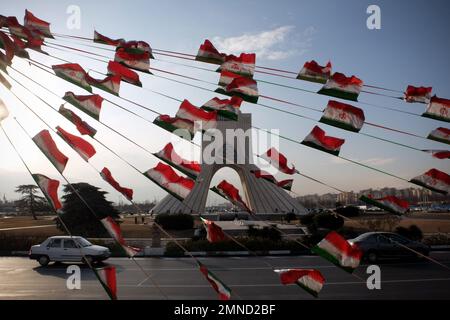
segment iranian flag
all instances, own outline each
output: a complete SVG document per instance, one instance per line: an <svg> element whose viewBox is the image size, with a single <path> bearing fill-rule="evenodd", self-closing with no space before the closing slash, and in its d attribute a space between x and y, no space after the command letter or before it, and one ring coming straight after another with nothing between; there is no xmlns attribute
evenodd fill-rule
<svg viewBox="0 0 450 320"><path fill-rule="evenodd" d="M118 96L120 88L121 76L117 75L110 75L101 80L100 80L93 78L87 74L86 77L87 82L91 85L107 92L114 95Z"/></svg>
<svg viewBox="0 0 450 320"><path fill-rule="evenodd" d="M431 132L428 136L427 138L431 140L433 140L444 143L449 144L450 144L450 129L445 128L443 127L439 127Z"/></svg>
<svg viewBox="0 0 450 320"><path fill-rule="evenodd" d="M211 271L210 272L206 266L197 261L199 268L200 271L205 277L211 285L215 291L219 294L219 299L222 300L229 300L231 297L231 289L230 289L214 274Z"/></svg>
<svg viewBox="0 0 450 320"><path fill-rule="evenodd" d="M341 73L334 73L331 77L325 84L322 89L320 89L318 93L321 94L335 97L348 100L357 101L358 96L362 89L363 85L363 81L355 76L347 77Z"/></svg>
<svg viewBox="0 0 450 320"><path fill-rule="evenodd" d="M185 99L181 104L176 114L177 118L189 120L193 122L196 130L200 125L201 130L204 131L216 128L217 124L217 112L214 111L210 112L204 110L193 105L187 100Z"/></svg>
<svg viewBox="0 0 450 320"><path fill-rule="evenodd" d="M240 207L251 213L251 210L247 205L242 199L239 193L239 190L230 183L229 183L225 180L222 181L214 188L211 189L235 205Z"/></svg>
<svg viewBox="0 0 450 320"><path fill-rule="evenodd" d="M219 72L226 70L243 76L252 78L255 72L255 68L256 54L252 53L252 54L241 53L239 57L232 55L225 56L225 60L217 70Z"/></svg>
<svg viewBox="0 0 450 320"><path fill-rule="evenodd" d="M293 182L293 179L288 179L280 181L277 181L274 176L264 171L260 170L253 170L251 171L255 176L255 177L259 179L260 178L268 181L286 190L291 191L292 186Z"/></svg>
<svg viewBox="0 0 450 320"><path fill-rule="evenodd" d="M101 34L94 30L94 37L93 41L96 43L99 43L117 47L118 46L122 43L126 41L125 40L121 38L122 39L112 39Z"/></svg>
<svg viewBox="0 0 450 320"><path fill-rule="evenodd" d="M252 79L240 76L233 79L231 83L230 83L224 88L220 87L214 91L216 92L230 96L236 96L240 97L244 100L253 103L257 103L259 95L256 81Z"/></svg>
<svg viewBox="0 0 450 320"><path fill-rule="evenodd" d="M139 248L132 247L127 245L125 239L124 239L119 225L112 217L108 216L100 220L103 225L113 239L118 243L119 243L125 252L130 258L135 256L135 255L141 251L141 249Z"/></svg>
<svg viewBox="0 0 450 320"><path fill-rule="evenodd" d="M71 134L66 131L60 127L58 126L57 125L56 129L59 136L68 144L87 162L88 162L90 158L94 156L96 152L95 148L88 142L82 138Z"/></svg>
<svg viewBox="0 0 450 320"><path fill-rule="evenodd" d="M20 58L30 59L29 53L25 50L28 46L27 45L23 40L16 36L12 35L11 38L13 39L14 51L15 56L22 57ZM1 43L0 42L0 47L2 47Z"/></svg>
<svg viewBox="0 0 450 320"><path fill-rule="evenodd" d="M311 132L302 142L302 144L334 155L338 157L340 150L341 146L342 146L346 140L330 136L326 136L324 130L317 126L315 126Z"/></svg>
<svg viewBox="0 0 450 320"><path fill-rule="evenodd" d="M423 151L431 154L434 158L441 159L450 159L450 151L446 150L423 150Z"/></svg>
<svg viewBox="0 0 450 320"><path fill-rule="evenodd" d="M9 115L9 111L4 102L1 98L0 101L0 124L1 126L1 121L5 120Z"/></svg>
<svg viewBox="0 0 450 320"><path fill-rule="evenodd" d="M439 193L445 194L449 194L450 190L450 176L444 172L438 170L433 168L423 174L412 179L409 181L418 185Z"/></svg>
<svg viewBox="0 0 450 320"><path fill-rule="evenodd" d="M302 288L315 297L317 297L323 286L325 282L325 279L322 274L318 270L314 269L276 269L275 272L279 274L280 278L280 281L283 285L296 284Z"/></svg>
<svg viewBox="0 0 450 320"><path fill-rule="evenodd" d="M206 219L202 217L200 217L200 218L204 225L207 233L207 240L212 243L217 242L223 241L227 240L227 237L219 226L212 221Z"/></svg>
<svg viewBox="0 0 450 320"><path fill-rule="evenodd" d="M191 120L183 119L176 117L171 117L168 115L160 115L155 119L153 123L168 131L173 133L187 140L192 140L195 134L194 128L194 124Z"/></svg>
<svg viewBox="0 0 450 320"><path fill-rule="evenodd" d="M117 300L117 292L116 273L116 269L113 265L109 265L101 268L96 268L94 269L103 287L108 294L111 300Z"/></svg>
<svg viewBox="0 0 450 320"><path fill-rule="evenodd" d="M240 107L243 100L241 97L234 96L229 99L220 99L216 97L210 100L203 105L202 108L208 111L217 111L218 115L234 120L237 120L238 116L240 112Z"/></svg>
<svg viewBox="0 0 450 320"><path fill-rule="evenodd" d="M366 203L387 211L396 214L401 215L405 213L409 210L409 203L394 196L388 196L376 199L369 195L367 196L363 195L358 199Z"/></svg>
<svg viewBox="0 0 450 320"><path fill-rule="evenodd" d="M56 144L50 134L48 130L43 130L34 136L32 140L61 174L62 174L64 170L69 159L59 150Z"/></svg>
<svg viewBox="0 0 450 320"><path fill-rule="evenodd" d="M449 99L439 98L435 96L431 97L431 98L426 110L422 115L424 117L430 118L442 121L449 122L450 122L450 101Z"/></svg>
<svg viewBox="0 0 450 320"><path fill-rule="evenodd" d="M291 169L288 165L288 160L283 154L279 153L277 149L272 147L267 152L260 156L260 157L268 162L274 167L276 168L283 173L291 175L295 173L300 173L296 170L294 165L293 164Z"/></svg>
<svg viewBox="0 0 450 320"><path fill-rule="evenodd" d="M241 76L235 73L229 71L223 70L220 76L218 85L224 87L225 87L229 84L235 79L241 77Z"/></svg>
<svg viewBox="0 0 450 320"><path fill-rule="evenodd" d="M92 88L87 81L86 76L87 74L83 68L79 64L71 63L66 63L68 64L53 65L52 68L56 75L61 78L76 85L81 87L87 91L92 92Z"/></svg>
<svg viewBox="0 0 450 320"><path fill-rule="evenodd" d="M152 49L148 43L143 41L128 41L122 43L118 45L117 49L124 48L128 53L135 54L139 54L144 52L149 54L149 58L154 59L154 57L152 53Z"/></svg>
<svg viewBox="0 0 450 320"><path fill-rule="evenodd" d="M225 60L226 55L222 53L219 52L209 40L205 40L203 44L200 47L197 54L196 59L196 60L214 64L222 64Z"/></svg>
<svg viewBox="0 0 450 320"><path fill-rule="evenodd" d="M32 174L33 178L48 201L56 212L60 210L62 207L61 203L58 197L58 190L60 183L58 180L54 180L49 178L44 175L40 174Z"/></svg>
<svg viewBox="0 0 450 320"><path fill-rule="evenodd" d="M95 119L99 122L100 113L102 105L103 99L100 95L96 94L90 95L76 95L72 92L66 92L63 99L79 109Z"/></svg>
<svg viewBox="0 0 450 320"><path fill-rule="evenodd" d="M314 60L309 61L305 63L303 67L298 74L297 79L299 79L313 82L325 84L330 77L332 67L331 62L328 62L326 66L321 66Z"/></svg>
<svg viewBox="0 0 450 320"><path fill-rule="evenodd" d="M180 176L168 165L159 162L157 166L143 173L149 179L164 189L172 195L181 201L189 195L195 185L194 180Z"/></svg>
<svg viewBox="0 0 450 320"><path fill-rule="evenodd" d="M359 132L364 124L365 118L363 110L348 104L343 103L332 100L329 100L326 108L320 120L320 122L354 132Z"/></svg>
<svg viewBox="0 0 450 320"><path fill-rule="evenodd" d="M133 199L133 190L128 188L123 187L115 180L110 171L108 168L104 167L101 172L100 174L103 179L107 182L116 190L121 193L124 197L130 201L134 200Z"/></svg>
<svg viewBox="0 0 450 320"><path fill-rule="evenodd" d="M6 52L4 53L0 51L0 66L5 72L6 70L6 65L10 65L15 54L15 45L13 41L4 33L0 30L0 48L1 48Z"/></svg>
<svg viewBox="0 0 450 320"><path fill-rule="evenodd" d="M119 63L114 61L109 61L107 69L108 71L108 75L119 76L120 76L121 80L137 86L142 87L142 83L140 81L139 75L134 71Z"/></svg>
<svg viewBox="0 0 450 320"><path fill-rule="evenodd" d="M351 273L359 266L361 259L362 255L362 251L355 245L350 244L350 243L336 232L332 230L328 235L315 246L311 250L315 253L319 255L348 272Z"/></svg>
<svg viewBox="0 0 450 320"><path fill-rule="evenodd" d="M40 19L33 15L30 11L26 10L25 11L24 22L24 26L32 30L37 30L41 33L47 37L52 38L54 38L53 37L50 30L50 23Z"/></svg>
<svg viewBox="0 0 450 320"><path fill-rule="evenodd" d="M88 135L92 137L94 137L97 132L97 131L86 122L84 121L76 114L71 110L64 107L64 105L61 105L58 112L75 125L80 134L84 135Z"/></svg>
<svg viewBox="0 0 450 320"><path fill-rule="evenodd" d="M201 167L199 163L195 161L191 161L183 159L182 157L177 154L173 147L172 143L168 143L162 150L157 153L154 153L155 156L164 161L178 170L184 173L190 177L194 179L197 177L201 170Z"/></svg>
<svg viewBox="0 0 450 320"><path fill-rule="evenodd" d="M413 103L415 102L420 103L424 103L428 104L430 102L432 90L432 87L417 87L410 85L409 84L404 94L404 99L406 102Z"/></svg>
<svg viewBox="0 0 450 320"><path fill-rule="evenodd" d="M126 48L122 47L117 49L115 55L114 61L118 62L132 69L148 73L150 73L149 68L150 70L150 53L143 51L135 52L131 51Z"/></svg>

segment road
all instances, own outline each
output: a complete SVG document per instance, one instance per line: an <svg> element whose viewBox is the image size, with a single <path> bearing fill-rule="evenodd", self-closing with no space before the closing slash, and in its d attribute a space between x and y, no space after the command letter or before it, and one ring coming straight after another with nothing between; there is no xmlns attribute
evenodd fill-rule
<svg viewBox="0 0 450 320"><path fill-rule="evenodd" d="M233 290L233 299L267 299L271 300L286 299L315 299L297 286L284 286L280 284L277 276L271 268L318 268L326 279L326 283L320 294L320 299L450 299L450 270L428 261L404 262L385 262L380 264L381 272L381 290L368 290L366 284L366 266L360 266L354 276L347 273L316 256L290 256L286 257L250 257L200 258L201 262L207 266ZM140 267L131 260L124 258L111 258L107 262L116 266L117 271L119 299L190 299L197 300L216 299L217 295L196 268L193 260L189 258L137 258L137 262L152 277L147 279ZM36 262L26 258L12 257L2 257L0 261L0 299L108 299L89 268L81 267L81 290L68 290L66 286L67 275L66 270L68 265L63 264L40 267ZM432 257L450 267L450 252L433 252Z"/></svg>

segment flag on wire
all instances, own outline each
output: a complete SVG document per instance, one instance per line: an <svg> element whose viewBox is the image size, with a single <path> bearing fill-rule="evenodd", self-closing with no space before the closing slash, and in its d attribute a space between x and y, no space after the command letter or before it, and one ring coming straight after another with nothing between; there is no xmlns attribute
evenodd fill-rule
<svg viewBox="0 0 450 320"><path fill-rule="evenodd" d="M118 62L132 69L133 69L151 74L150 70L150 53L143 51L133 51L124 47L121 47L116 50L114 61Z"/></svg>
<svg viewBox="0 0 450 320"><path fill-rule="evenodd" d="M296 284L315 297L317 297L323 286L325 282L325 279L322 274L318 270L314 269L277 269L273 270L280 276L280 282L284 285L292 284Z"/></svg>
<svg viewBox="0 0 450 320"><path fill-rule="evenodd" d="M87 91L92 92L92 88L87 81L86 76L87 74L83 68L79 64L73 63L66 63L68 64L52 65L53 70L57 76L71 83L81 87Z"/></svg>
<svg viewBox="0 0 450 320"><path fill-rule="evenodd" d="M286 190L291 191L292 186L293 182L293 179L288 179L280 181L277 181L274 176L264 171L260 170L254 170L250 171L257 177L255 178L261 178L270 182Z"/></svg>
<svg viewBox="0 0 450 320"><path fill-rule="evenodd" d="M134 71L119 63L114 61L109 61L107 69L108 69L108 75L120 76L122 80L129 83L137 86L142 87L142 83L140 81L139 75Z"/></svg>
<svg viewBox="0 0 450 320"><path fill-rule="evenodd" d="M230 289L214 274L211 271L210 272L206 266L197 261L199 268L200 271L205 277L211 285L215 291L219 294L219 299L222 300L229 300L231 297L231 289Z"/></svg>
<svg viewBox="0 0 450 320"><path fill-rule="evenodd" d="M259 96L257 85L256 81L252 79L240 76L235 78L225 87L219 87L215 92L230 96L237 96L241 98L246 101L253 103L257 103Z"/></svg>
<svg viewBox="0 0 450 320"><path fill-rule="evenodd" d="M94 30L94 37L93 41L96 43L99 43L117 47L118 46L122 43L126 41L125 40L121 38L122 39L116 39L114 40L110 38L105 36Z"/></svg>
<svg viewBox="0 0 450 320"><path fill-rule="evenodd" d="M108 216L102 219L101 218L101 222L110 235L115 241L119 243L122 248L125 252L130 258L135 256L135 255L141 251L141 249L139 248L132 247L127 245L125 239L124 240L119 224L110 216Z"/></svg>
<svg viewBox="0 0 450 320"><path fill-rule="evenodd" d="M54 38L53 37L50 30L50 23L40 19L33 15L30 11L26 10L25 11L24 22L24 26L32 30L37 30L45 36L50 38Z"/></svg>
<svg viewBox="0 0 450 320"><path fill-rule="evenodd" d="M283 173L291 175L295 173L299 172L296 170L294 165L292 165L292 168L289 167L287 158L282 154L278 152L278 150L274 148L270 148L267 152L260 156L260 157L268 162L274 167L276 168Z"/></svg>
<svg viewBox="0 0 450 320"><path fill-rule="evenodd" d="M421 150L423 151L431 154L434 158L441 159L450 159L450 151L446 150Z"/></svg>
<svg viewBox="0 0 450 320"><path fill-rule="evenodd" d="M101 268L94 268L95 271L102 285L107 292L109 296L112 300L117 300L117 292L116 273L116 269L113 265L109 265Z"/></svg>
<svg viewBox="0 0 450 320"><path fill-rule="evenodd" d="M40 174L31 174L36 183L39 187L49 203L57 213L62 207L61 203L58 196L58 190L60 183L58 180L54 180L49 178L44 175Z"/></svg>
<svg viewBox="0 0 450 320"><path fill-rule="evenodd" d="M227 236L224 233L221 227L220 227L212 221L206 219L202 217L200 217L205 227L207 234L207 240L212 243L217 242L223 241L227 240Z"/></svg>
<svg viewBox="0 0 450 320"><path fill-rule="evenodd" d="M346 130L354 132L359 132L364 124L365 118L363 110L354 106L336 101L330 99L326 108L320 120L320 122L340 128Z"/></svg>
<svg viewBox="0 0 450 320"><path fill-rule="evenodd" d="M159 115L153 122L154 124L187 140L192 140L195 134L194 128L194 124L191 120L183 119L176 117L171 117L168 115Z"/></svg>
<svg viewBox="0 0 450 320"><path fill-rule="evenodd" d="M88 142L82 138L71 134L66 131L60 127L58 126L57 125L56 129L59 136L68 144L87 162L88 162L90 158L94 156L96 152L95 148Z"/></svg>
<svg viewBox="0 0 450 320"><path fill-rule="evenodd" d="M241 53L239 57L232 55L225 56L225 60L217 70L217 72L228 71L241 75L241 76L253 78L254 72L255 72L255 68L256 54L252 53L252 54Z"/></svg>
<svg viewBox="0 0 450 320"><path fill-rule="evenodd" d="M239 190L230 183L229 183L225 180L223 180L215 187L211 189L213 191L217 193L234 204L235 205L242 208L247 211L251 213L251 210L243 200L239 194Z"/></svg>
<svg viewBox="0 0 450 320"><path fill-rule="evenodd" d="M220 99L216 97L210 100L203 105L202 108L208 111L217 111L218 115L228 118L232 120L237 120L240 112L240 107L243 100L241 97L234 96L229 99Z"/></svg>
<svg viewBox="0 0 450 320"><path fill-rule="evenodd" d="M84 135L88 135L92 137L94 137L97 132L97 131L86 122L84 121L76 114L71 110L64 107L64 105L61 105L58 112L75 125L80 134Z"/></svg>
<svg viewBox="0 0 450 320"><path fill-rule="evenodd" d="M430 102L432 90L432 87L417 87L410 85L409 84L404 94L404 99L406 102L413 103L415 102L428 104Z"/></svg>
<svg viewBox="0 0 450 320"><path fill-rule="evenodd" d="M427 138L428 139L444 143L449 144L450 144L450 129L444 128L445 127L440 127L430 132L430 133Z"/></svg>
<svg viewBox="0 0 450 320"><path fill-rule="evenodd" d="M185 99L181 104L176 114L177 118L189 120L193 122L196 130L198 126L201 126L202 131L207 131L205 130L216 128L217 124L217 112L213 111L209 112L205 110L192 105L189 101Z"/></svg>
<svg viewBox="0 0 450 320"><path fill-rule="evenodd" d="M305 63L303 67L298 74L297 79L319 83L325 84L330 77L332 68L331 62L328 62L326 66L321 66L314 60L309 61Z"/></svg>
<svg viewBox="0 0 450 320"><path fill-rule="evenodd" d="M63 99L79 109L84 112L98 121L100 117L100 113L102 106L103 99L100 95L96 94L90 95L76 95L72 92L66 92Z"/></svg>
<svg viewBox="0 0 450 320"><path fill-rule="evenodd" d="M201 170L201 167L199 163L195 161L191 161L183 159L182 157L177 154L173 147L172 143L168 143L162 150L157 153L154 153L155 156L164 161L178 170L184 173L190 177L194 179L197 177Z"/></svg>
<svg viewBox="0 0 450 320"><path fill-rule="evenodd" d="M58 171L62 174L65 168L69 158L64 155L58 148L56 144L50 134L48 130L43 130L35 135L32 139L41 151L55 167Z"/></svg>
<svg viewBox="0 0 450 320"><path fill-rule="evenodd" d="M416 177L410 180L410 182L426 188L435 192L443 194L449 194L450 190L450 176L444 172L438 170L433 168L423 174Z"/></svg>
<svg viewBox="0 0 450 320"><path fill-rule="evenodd" d="M402 215L409 210L409 203L394 196L388 196L376 199L369 195L367 196L363 195L358 199L366 203L387 211L398 215Z"/></svg>
<svg viewBox="0 0 450 320"><path fill-rule="evenodd" d="M214 64L222 64L225 60L226 54L222 53L219 53L217 49L214 46L209 40L205 40L204 43L200 47L197 54L196 59L196 60Z"/></svg>
<svg viewBox="0 0 450 320"><path fill-rule="evenodd" d="M87 82L91 85L107 92L114 95L119 96L121 77L120 75L110 75L101 80L96 79L87 74L86 77Z"/></svg>
<svg viewBox="0 0 450 320"><path fill-rule="evenodd" d="M358 96L362 89L363 85L363 81L355 76L347 77L341 73L334 73L328 80L322 88L317 92L320 94L326 95L348 100L357 101Z"/></svg>
<svg viewBox="0 0 450 320"><path fill-rule="evenodd" d="M450 101L449 99L439 98L435 96L431 97L431 98L426 110L422 115L424 117L431 118L437 120L448 122L450 122Z"/></svg>
<svg viewBox="0 0 450 320"><path fill-rule="evenodd" d="M345 141L346 140L330 136L326 136L325 131L316 125L311 132L301 143L307 146L338 156L340 151L341 146L344 144Z"/></svg>
<svg viewBox="0 0 450 320"><path fill-rule="evenodd" d="M120 43L117 47L117 49L124 48L126 52L133 54L148 53L149 57L149 58L154 59L154 57L152 53L152 49L148 43L143 41L127 41Z"/></svg>
<svg viewBox="0 0 450 320"><path fill-rule="evenodd" d="M115 180L110 171L108 168L104 167L100 173L101 177L107 182L116 190L121 193L124 197L130 201L134 200L133 199L133 189L123 187Z"/></svg>

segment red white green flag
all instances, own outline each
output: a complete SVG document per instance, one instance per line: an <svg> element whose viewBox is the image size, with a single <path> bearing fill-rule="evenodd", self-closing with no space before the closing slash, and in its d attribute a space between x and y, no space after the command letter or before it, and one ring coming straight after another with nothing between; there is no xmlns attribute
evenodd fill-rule
<svg viewBox="0 0 450 320"><path fill-rule="evenodd" d="M72 92L66 92L63 99L79 109L95 119L99 120L100 116L100 112L102 107L103 98L98 94L88 95L76 95Z"/></svg>
<svg viewBox="0 0 450 320"><path fill-rule="evenodd" d="M216 187L211 189L235 205L242 208L247 211L251 213L251 210L243 200L239 194L239 190L230 183L229 184L226 180L222 180Z"/></svg>
<svg viewBox="0 0 450 320"><path fill-rule="evenodd" d="M318 93L321 94L335 97L348 100L357 101L358 96L362 89L363 85L363 81L355 76L347 77L341 73L334 73L328 80L323 87Z"/></svg>
<svg viewBox="0 0 450 320"><path fill-rule="evenodd" d="M201 126L202 131L207 131L205 130L216 128L217 124L217 112L214 111L210 112L204 110L193 105L187 100L185 99L181 104L176 114L177 118L189 120L193 122L197 130L197 126Z"/></svg>
<svg viewBox="0 0 450 320"><path fill-rule="evenodd" d="M362 251L355 245L350 243L336 232L332 230L328 235L315 246L310 250L336 265L342 268L346 271L351 273L359 266L362 256Z"/></svg>
<svg viewBox="0 0 450 320"><path fill-rule="evenodd" d="M225 60L226 54L222 53L219 52L209 40L205 40L204 43L200 47L197 54L196 59L196 60L214 64L222 64Z"/></svg>
<svg viewBox="0 0 450 320"><path fill-rule="evenodd" d="M427 138L431 140L432 140L448 144L450 144L450 129L442 127L440 127L430 132L430 133Z"/></svg>
<svg viewBox="0 0 450 320"><path fill-rule="evenodd" d="M94 37L93 41L97 43L99 43L113 46L117 47L118 46L126 40L122 39L112 39L101 34L94 30Z"/></svg>
<svg viewBox="0 0 450 320"><path fill-rule="evenodd" d="M432 90L432 87L417 87L410 85L409 84L404 94L404 99L406 102L413 103L415 102L420 103L424 103L428 104L430 102Z"/></svg>
<svg viewBox="0 0 450 320"><path fill-rule="evenodd" d="M208 269L206 266L197 261L199 268L200 271L205 277L211 285L215 291L219 294L219 299L222 300L229 300L231 297L231 289L226 286L217 276L210 271Z"/></svg>
<svg viewBox="0 0 450 320"><path fill-rule="evenodd" d="M94 137L97 132L97 130L90 126L87 122L83 121L80 117L71 110L64 107L64 105L61 105L58 112L75 125L80 134L84 135L88 135L92 137Z"/></svg>
<svg viewBox="0 0 450 320"><path fill-rule="evenodd" d="M181 201L189 195L195 185L194 180L180 176L168 165L159 162L157 166L143 173L145 176L165 190L175 197Z"/></svg>
<svg viewBox="0 0 450 320"><path fill-rule="evenodd" d="M183 159L182 157L177 154L173 147L172 143L168 143L162 150L157 153L154 153L155 156L164 161L178 170L195 179L201 171L201 167L199 163L195 161L191 161Z"/></svg>
<svg viewBox="0 0 450 320"><path fill-rule="evenodd" d="M149 58L154 59L154 57L152 53L152 49L148 43L143 41L125 41L127 42L120 43L117 47L117 49L124 48L126 52L133 54L146 53L148 53L149 57Z"/></svg>
<svg viewBox="0 0 450 320"><path fill-rule="evenodd" d="M108 69L108 75L119 76L121 77L121 80L137 86L142 87L142 83L140 81L139 75L134 71L119 63L114 61L109 61L107 69Z"/></svg>
<svg viewBox="0 0 450 320"><path fill-rule="evenodd" d="M254 174L256 178L261 178L270 182L286 190L291 191L292 186L293 182L293 179L288 179L280 181L277 181L276 178L272 175L264 171L260 170L252 170L251 172Z"/></svg>
<svg viewBox="0 0 450 320"><path fill-rule="evenodd" d="M124 197L130 201L134 200L133 199L133 189L123 187L115 180L110 171L108 168L104 167L100 173L101 177L107 182L116 190L121 193Z"/></svg>
<svg viewBox="0 0 450 320"><path fill-rule="evenodd" d="M14 47L14 54L15 56L23 58L28 59L30 58L29 54L25 49L28 47L26 43L20 38L16 36L12 35L11 37L13 41ZM0 47L2 47L1 44L0 42Z"/></svg>
<svg viewBox="0 0 450 320"><path fill-rule="evenodd" d="M40 174L32 174L32 176L49 203L56 212L60 210L62 207L61 203L58 197L58 190L60 183L58 180L54 180L49 178L44 175Z"/></svg>
<svg viewBox="0 0 450 320"><path fill-rule="evenodd" d="M166 130L175 134L187 140L192 140L195 134L194 127L194 123L193 121L176 117L171 117L168 115L160 115L152 122L155 124Z"/></svg>
<svg viewBox="0 0 450 320"><path fill-rule="evenodd" d="M86 78L87 82L91 85L107 92L114 95L118 96L120 88L121 76L117 75L110 75L101 80L93 78L88 74L87 73Z"/></svg>
<svg viewBox="0 0 450 320"><path fill-rule="evenodd" d="M5 120L9 115L9 111L2 99L0 99L0 124L1 126L1 121Z"/></svg>
<svg viewBox="0 0 450 320"><path fill-rule="evenodd" d="M114 61L118 62L132 69L138 70L143 72L150 73L149 68L150 70L150 53L143 51L136 52L128 49L124 47L121 47L116 50Z"/></svg>
<svg viewBox="0 0 450 320"><path fill-rule="evenodd" d="M40 19L33 15L30 11L26 10L25 9L24 26L32 30L37 30L41 33L47 37L53 38L53 37L50 31L50 23Z"/></svg>
<svg viewBox="0 0 450 320"><path fill-rule="evenodd" d="M426 110L421 116L426 117L442 121L449 122L450 122L450 101L449 99L439 98L435 96L431 97L431 98Z"/></svg>
<svg viewBox="0 0 450 320"><path fill-rule="evenodd" d="M315 297L317 297L323 286L325 282L325 279L322 274L318 270L314 269L276 269L275 272L279 274L281 283L284 285L292 284L296 284Z"/></svg>
<svg viewBox="0 0 450 320"><path fill-rule="evenodd" d="M4 53L0 51L0 68L5 71L6 71L6 67L7 65L11 65L12 60L15 54L15 45L13 41L4 32L0 31L0 48L1 48L5 51Z"/></svg>
<svg viewBox="0 0 450 320"><path fill-rule="evenodd" d="M439 193L445 194L449 194L450 190L450 176L444 172L438 170L433 168L423 174L412 179L409 181L418 185Z"/></svg>
<svg viewBox="0 0 450 320"><path fill-rule="evenodd" d="M342 129L347 130L354 132L359 132L364 124L365 118L363 110L348 104L343 103L332 100L329 100L326 108L320 120L320 122L328 124Z"/></svg>
<svg viewBox="0 0 450 320"><path fill-rule="evenodd" d="M332 68L331 62L328 62L326 66L321 66L314 60L309 61L305 63L303 67L298 74L297 79L298 79L325 84L330 77Z"/></svg>
<svg viewBox="0 0 450 320"><path fill-rule="evenodd" d="M92 88L87 81L86 77L87 73L79 64L73 63L66 63L68 64L53 65L52 68L56 75L61 78L76 85L81 87L87 91L92 92Z"/></svg>
<svg viewBox="0 0 450 320"><path fill-rule="evenodd" d="M59 150L56 144L50 134L48 130L43 130L37 134L33 137L33 141L60 173L62 174L64 170L69 159Z"/></svg>
<svg viewBox="0 0 450 320"><path fill-rule="evenodd" d="M10 34L21 38L29 40L31 38L35 38L44 39L44 34L38 30L37 29L33 29L33 30L27 27L21 25L18 21L16 17L10 16L11 17L7 17L3 24L9 28L9 30Z"/></svg>
<svg viewBox="0 0 450 320"><path fill-rule="evenodd" d="M240 112L240 107L243 100L241 97L234 96L229 99L220 99L216 97L210 100L203 105L202 108L208 111L216 111L220 115L233 120L237 120L238 116Z"/></svg>
<svg viewBox="0 0 450 320"><path fill-rule="evenodd" d="M218 85L222 87L226 87L229 84L235 79L241 77L241 76L235 73L229 71L223 70L220 76Z"/></svg>
<svg viewBox="0 0 450 320"><path fill-rule="evenodd" d="M141 249L139 248L132 247L127 245L125 239L124 239L119 225L112 217L108 216L102 219L101 218L101 222L112 238L118 243L119 243L125 252L130 258L135 256L135 255L141 251Z"/></svg>
<svg viewBox="0 0 450 320"><path fill-rule="evenodd" d="M302 144L334 155L338 157L340 150L341 146L342 146L346 140L326 135L324 130L317 126L315 126L311 132L302 142Z"/></svg>
<svg viewBox="0 0 450 320"><path fill-rule="evenodd" d="M225 60L217 70L217 72L225 71L229 71L243 76L252 78L254 74L255 70L256 54L252 53L252 54L241 53L239 57L232 55L225 56Z"/></svg>
<svg viewBox="0 0 450 320"><path fill-rule="evenodd" d="M96 268L94 269L103 287L106 291L111 299L113 300L117 300L117 290L116 273L116 269L113 265L109 265L101 268Z"/></svg>
<svg viewBox="0 0 450 320"><path fill-rule="evenodd" d="M282 154L275 148L270 148L267 152L260 156L263 159L270 163L272 166L276 168L283 173L291 175L295 173L300 173L296 170L294 165L293 164L291 168L288 166L288 161L286 157Z"/></svg>
<svg viewBox="0 0 450 320"><path fill-rule="evenodd" d="M211 220L208 220L202 217L200 217L205 227L207 234L207 240L212 243L217 242L223 241L227 240L227 236L226 236L221 228Z"/></svg>
<svg viewBox="0 0 450 320"><path fill-rule="evenodd" d="M450 151L446 150L421 150L423 151L431 154L434 158L441 159L450 159Z"/></svg>
<svg viewBox="0 0 450 320"><path fill-rule="evenodd" d="M56 129L59 136L68 144L87 162L88 162L90 158L94 156L96 152L95 148L88 142L82 138L71 134L66 131L60 127L58 126L57 125Z"/></svg>
<svg viewBox="0 0 450 320"><path fill-rule="evenodd" d="M369 195L368 196L363 195L359 199L366 203L387 211L395 214L402 215L409 210L409 203L406 201L398 198L394 196L388 196L376 199Z"/></svg>
<svg viewBox="0 0 450 320"><path fill-rule="evenodd" d="M252 79L240 76L233 79L231 83L230 83L224 88L220 87L214 91L216 92L230 96L236 96L240 97L244 100L253 103L257 103L259 95L256 81Z"/></svg>

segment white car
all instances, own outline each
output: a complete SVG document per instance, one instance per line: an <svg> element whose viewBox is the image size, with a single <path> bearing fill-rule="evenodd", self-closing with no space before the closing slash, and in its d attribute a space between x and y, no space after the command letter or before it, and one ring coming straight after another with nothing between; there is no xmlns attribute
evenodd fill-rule
<svg viewBox="0 0 450 320"><path fill-rule="evenodd" d="M110 257L110 250L106 247L91 244L91 243L82 237L78 236L54 236L48 238L42 244L31 246L29 253L29 258L32 259L37 260L41 266L47 266L51 261L60 262L85 262L93 263L105 260Z"/></svg>

